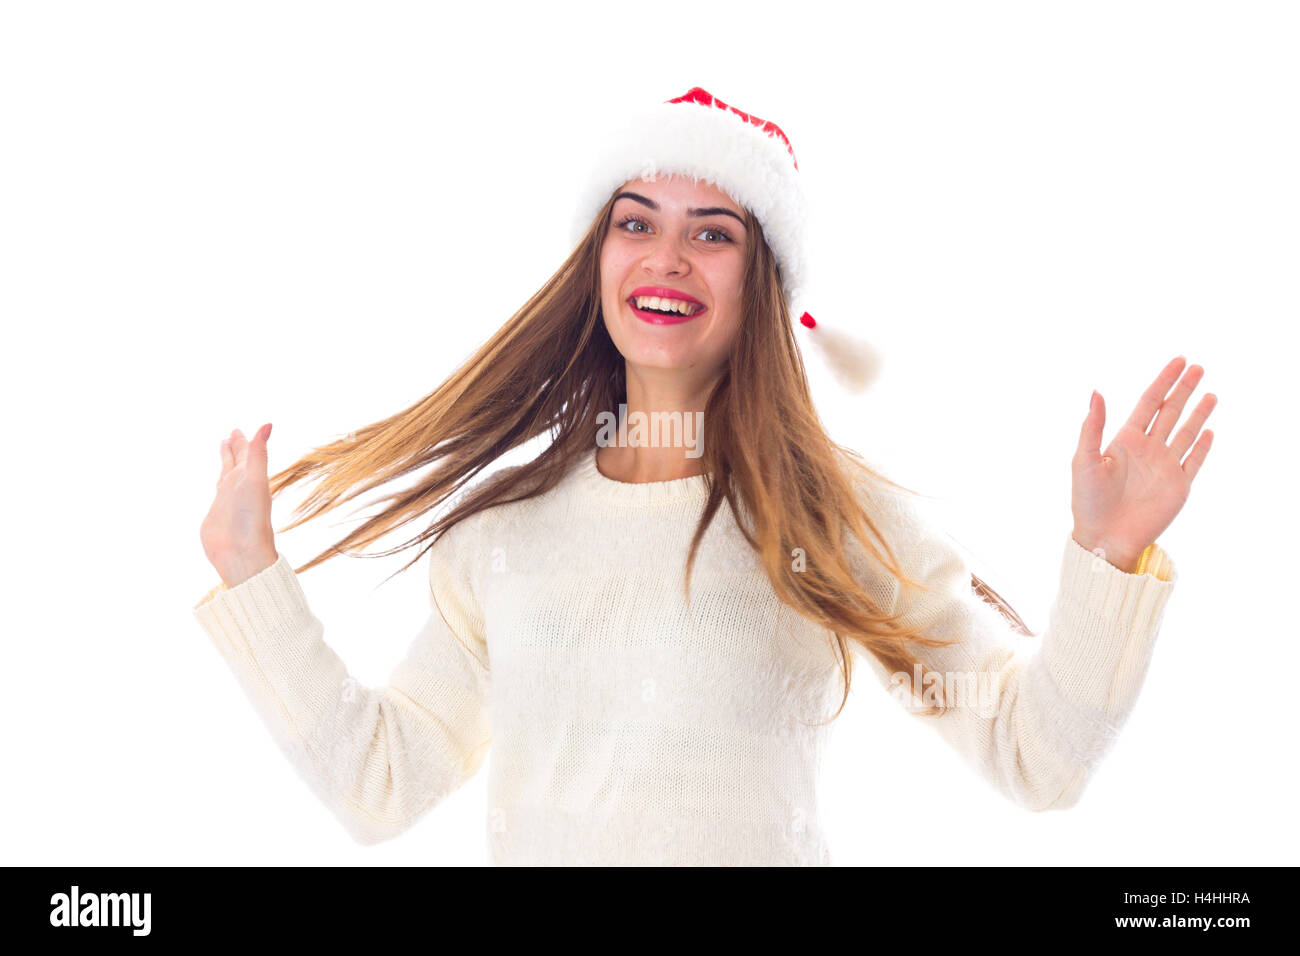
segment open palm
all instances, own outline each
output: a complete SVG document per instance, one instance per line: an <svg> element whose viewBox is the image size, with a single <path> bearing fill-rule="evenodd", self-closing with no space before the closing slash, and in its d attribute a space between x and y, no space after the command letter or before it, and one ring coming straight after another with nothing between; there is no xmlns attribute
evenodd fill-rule
<svg viewBox="0 0 1300 956"><path fill-rule="evenodd" d="M1185 504L1193 481L1210 448L1214 432L1201 429L1218 400L1213 393L1206 393L1171 442L1168 438L1205 369L1193 364L1179 382L1186 361L1181 355L1169 363L1141 397L1134 410L1103 453L1100 446L1105 422L1104 400L1096 392L1082 428L1078 448L1072 461L1074 539L1089 550L1101 550L1107 561L1128 571L1141 553L1164 532Z"/></svg>

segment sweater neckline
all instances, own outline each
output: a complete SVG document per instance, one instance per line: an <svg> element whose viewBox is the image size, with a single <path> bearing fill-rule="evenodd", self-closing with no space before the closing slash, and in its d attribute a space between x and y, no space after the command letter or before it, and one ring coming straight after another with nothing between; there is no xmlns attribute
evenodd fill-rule
<svg viewBox="0 0 1300 956"><path fill-rule="evenodd" d="M575 475L583 491L606 500L633 505L646 505L670 501L697 499L703 501L708 495L707 476L703 474L662 481L636 483L617 480L604 475L597 466L598 446L593 448L580 459L575 471Z"/></svg>

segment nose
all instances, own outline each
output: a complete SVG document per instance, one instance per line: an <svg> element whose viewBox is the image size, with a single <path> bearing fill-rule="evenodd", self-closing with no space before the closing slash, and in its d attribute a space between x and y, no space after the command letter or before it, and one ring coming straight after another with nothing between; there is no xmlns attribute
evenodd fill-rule
<svg viewBox="0 0 1300 956"><path fill-rule="evenodd" d="M669 275L680 276L690 271L689 258L686 253L687 245L667 231L654 241L643 259L643 266L651 275Z"/></svg>

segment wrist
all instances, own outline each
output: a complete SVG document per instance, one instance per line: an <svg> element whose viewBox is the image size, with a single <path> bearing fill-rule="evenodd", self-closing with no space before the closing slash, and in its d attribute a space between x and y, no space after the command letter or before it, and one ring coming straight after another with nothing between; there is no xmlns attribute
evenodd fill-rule
<svg viewBox="0 0 1300 956"><path fill-rule="evenodd" d="M1071 534L1075 541L1082 547L1100 557L1108 563L1122 571L1131 574L1136 573L1149 548L1134 549L1130 546L1109 542L1104 539L1080 533L1076 530Z"/></svg>
<svg viewBox="0 0 1300 956"><path fill-rule="evenodd" d="M264 554L258 556L236 557L222 567L221 574L222 581L227 589L232 589L274 565L279 558L278 552L274 552L268 555Z"/></svg>

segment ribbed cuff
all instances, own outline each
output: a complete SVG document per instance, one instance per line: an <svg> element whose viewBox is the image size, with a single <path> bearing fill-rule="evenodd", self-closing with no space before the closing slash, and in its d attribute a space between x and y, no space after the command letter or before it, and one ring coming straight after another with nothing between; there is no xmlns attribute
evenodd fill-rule
<svg viewBox="0 0 1300 956"><path fill-rule="evenodd" d="M303 675L315 663L311 656L319 634L319 624L311 613L305 594L288 559L279 554L276 563L232 588L217 587L195 607L193 613L221 654L256 696L269 696L280 703L282 717L290 730L298 731L297 720L306 716L304 705L314 710L314 702L300 700L284 682L293 674Z"/></svg>
<svg viewBox="0 0 1300 956"><path fill-rule="evenodd" d="M1129 574L1080 546L1070 535L1067 540L1057 598L1042 645L1026 665L1022 686L1034 712L1039 734L1072 766L1093 768L1113 745L1141 689L1176 573L1172 562L1163 551L1148 557L1171 577L1167 582L1151 573Z"/></svg>
<svg viewBox="0 0 1300 956"><path fill-rule="evenodd" d="M1143 680L1167 602L1176 583L1177 573L1173 562L1162 549L1149 564L1167 573L1169 580L1162 580L1153 573L1129 574L1082 547L1069 534L1063 559L1058 599L1042 651L1045 669L1063 695L1079 706L1112 719L1126 714Z"/></svg>
<svg viewBox="0 0 1300 956"><path fill-rule="evenodd" d="M303 624L311 621L311 612L304 593L289 560L279 553L276 562L233 588L227 588L222 585L212 591L194 609L196 617L209 632L219 632L232 639L244 637L247 643L275 644L300 631Z"/></svg>

